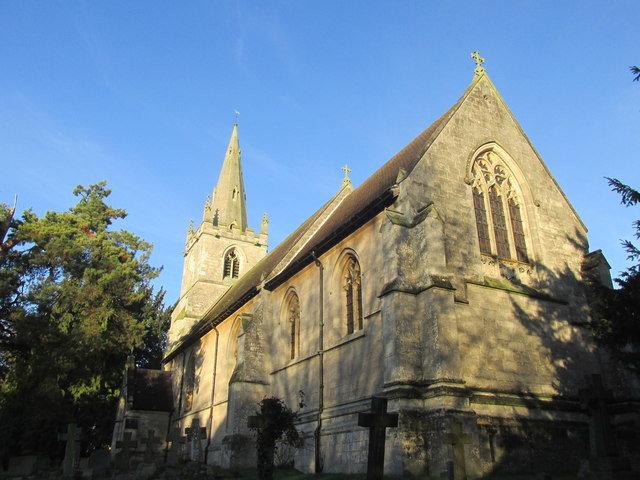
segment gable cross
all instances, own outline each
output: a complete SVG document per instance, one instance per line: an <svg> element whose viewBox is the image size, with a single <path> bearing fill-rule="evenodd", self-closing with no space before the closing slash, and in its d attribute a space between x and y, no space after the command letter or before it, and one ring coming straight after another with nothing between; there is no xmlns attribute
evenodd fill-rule
<svg viewBox="0 0 640 480"><path fill-rule="evenodd" d="M348 174L353 171L347 167L349 166L346 164L340 169L342 170L346 173L345 174L343 181L343 185L347 185L351 183Z"/></svg>
<svg viewBox="0 0 640 480"><path fill-rule="evenodd" d="M474 59L476 63L475 74L478 75L482 74L485 70L482 66L482 65L485 61L485 59L481 57L480 56L478 51L474 51L470 56Z"/></svg>
<svg viewBox="0 0 640 480"><path fill-rule="evenodd" d="M463 434L461 422L452 421L450 425L450 433L445 434L445 439L452 447L453 452L452 471L449 478L456 480L465 480L466 478L465 458L464 445L471 443L471 437L467 434Z"/></svg>
<svg viewBox="0 0 640 480"><path fill-rule="evenodd" d="M385 435L386 428L393 428L398 426L398 413L387 413L387 398L381 397L372 397L371 413L358 413L358 426L369 427L369 443L367 473L367 480L382 480L384 469Z"/></svg>
<svg viewBox="0 0 640 480"><path fill-rule="evenodd" d="M63 463L63 475L66 477L73 476L75 470L78 464L80 453L80 438L82 431L74 422L67 425L67 432L58 435L58 440L66 442L65 447L65 451Z"/></svg>

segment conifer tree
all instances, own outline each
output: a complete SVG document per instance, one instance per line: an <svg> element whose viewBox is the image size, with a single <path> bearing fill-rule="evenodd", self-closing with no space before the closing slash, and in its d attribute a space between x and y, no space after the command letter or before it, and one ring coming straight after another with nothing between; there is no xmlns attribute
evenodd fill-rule
<svg viewBox="0 0 640 480"><path fill-rule="evenodd" d="M0 205L0 423L3 427L3 440L0 453L5 457L12 453L59 453L60 445L56 439L58 429L67 422L75 422L83 428L87 447L102 446L109 443L126 355L134 352L141 367L157 363L163 348L164 332L168 325L169 313L163 304L164 291L154 292L151 281L160 271L149 265L151 245L128 231L112 229L112 223L126 216L126 211L109 206L105 201L110 193L104 181L86 188L79 185L73 192L79 198L77 204L64 213L48 212L41 219L29 209L17 220L11 207Z"/></svg>
<svg viewBox="0 0 640 480"><path fill-rule="evenodd" d="M620 288L614 290L602 289L597 310L598 315L593 324L593 330L597 339L612 349L615 354L627 366L636 371L640 371L640 250L631 240L623 240L622 244L633 264L615 280ZM608 178L609 184L615 192L620 193L622 204L628 207L637 205L640 201L640 192L623 183L617 179ZM634 225L636 239L640 239L640 220L635 220Z"/></svg>

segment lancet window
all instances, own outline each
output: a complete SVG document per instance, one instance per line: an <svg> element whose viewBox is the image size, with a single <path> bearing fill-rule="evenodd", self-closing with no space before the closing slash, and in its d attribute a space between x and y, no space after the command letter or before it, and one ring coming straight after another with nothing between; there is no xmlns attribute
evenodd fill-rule
<svg viewBox="0 0 640 480"><path fill-rule="evenodd" d="M195 383L195 354L192 352L189 356L187 362L184 372L183 385L184 400L183 401L183 411L188 412L192 409L193 398Z"/></svg>
<svg viewBox="0 0 640 480"><path fill-rule="evenodd" d="M514 179L498 155L493 151L486 151L476 158L472 167L472 177L473 201L480 252L489 255L496 255L501 258L517 260L521 262L529 262L519 193Z"/></svg>
<svg viewBox="0 0 640 480"><path fill-rule="evenodd" d="M347 330L347 334L351 334L355 331L363 328L362 299L361 276L360 266L356 258L350 255L347 260L343 272L343 285Z"/></svg>
<svg viewBox="0 0 640 480"><path fill-rule="evenodd" d="M299 354L300 321L300 304L298 295L294 292L291 292L287 300L285 312L286 320L285 324L288 325L290 353L290 358L293 359Z"/></svg>
<svg viewBox="0 0 640 480"><path fill-rule="evenodd" d="M223 276L225 279L230 278L228 279L238 278L239 275L240 263L236 250L232 249L226 253L224 260L224 269Z"/></svg>

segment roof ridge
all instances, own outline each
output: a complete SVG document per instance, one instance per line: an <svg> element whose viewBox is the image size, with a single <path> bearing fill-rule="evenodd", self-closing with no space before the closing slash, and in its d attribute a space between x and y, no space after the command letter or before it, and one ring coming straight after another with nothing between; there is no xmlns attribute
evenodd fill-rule
<svg viewBox="0 0 640 480"><path fill-rule="evenodd" d="M267 279L272 278L278 275L288 267L292 259L305 247L316 232L322 227L333 212L354 189L350 184L343 184L338 192L317 211L317 222L313 222L302 234L297 242L292 245L288 252L278 264L271 271Z"/></svg>

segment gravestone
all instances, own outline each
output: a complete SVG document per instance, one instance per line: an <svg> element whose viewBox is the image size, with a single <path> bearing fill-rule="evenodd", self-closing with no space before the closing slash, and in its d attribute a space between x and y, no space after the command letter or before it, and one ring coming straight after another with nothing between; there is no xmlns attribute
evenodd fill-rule
<svg viewBox="0 0 640 480"><path fill-rule="evenodd" d="M116 441L116 448L120 448L121 450L116 457L116 462L118 469L123 470L128 470L130 461L131 454L131 450L137 448L137 441L131 439L132 435L131 432L125 432L123 436L123 441Z"/></svg>
<svg viewBox="0 0 640 480"><path fill-rule="evenodd" d="M188 440L192 442L193 460L200 462L204 462L204 456L203 454L201 440L206 438L207 430L206 432L206 427L200 427L199 420L196 416L192 421L191 427L186 428L185 431Z"/></svg>
<svg viewBox="0 0 640 480"><path fill-rule="evenodd" d="M471 437L467 434L463 433L462 426L460 422L452 420L450 424L450 432L445 435L445 439L452 447L452 460L448 466L448 476L450 480L466 480L465 452L464 445L471 443Z"/></svg>
<svg viewBox="0 0 640 480"><path fill-rule="evenodd" d="M169 465L177 465L182 459L182 447L186 442L187 437L180 435L181 429L177 428L173 428L170 432L167 441L167 453L166 451L167 463Z"/></svg>
<svg viewBox="0 0 640 480"><path fill-rule="evenodd" d="M144 444L144 463L153 463L156 451L155 446L161 443L160 438L155 436L155 432L152 430L148 430L148 434L146 438L140 440L143 446Z"/></svg>
<svg viewBox="0 0 640 480"><path fill-rule="evenodd" d="M248 416L247 426L251 429L258 430L258 439L257 443L258 451L258 457L257 462L258 476L260 480L271 480L273 477L275 446L275 441L271 444L266 444L266 442L261 442L261 438L260 436L269 425L269 419L267 416L259 414L259 415ZM272 400L270 399L264 399L263 401Z"/></svg>
<svg viewBox="0 0 640 480"><path fill-rule="evenodd" d="M83 430L75 425L77 424L71 423L67 425L67 432L58 435L58 440L66 442L65 447L65 453L62 467L63 471L63 476L68 477L73 476L76 469L77 469L80 456L80 437Z"/></svg>
<svg viewBox="0 0 640 480"><path fill-rule="evenodd" d="M610 421L607 406L607 402L612 400L612 393L604 388L601 375L596 374L586 376L587 388L580 390L581 401L588 411L590 419L589 428L591 457L583 461L579 472L578 479L583 480L620 480L637 479L638 475L633 472L628 458L620 456L616 445L616 441Z"/></svg>
<svg viewBox="0 0 640 480"><path fill-rule="evenodd" d="M8 470L7 472L9 476L28 476L33 475L36 471L36 466L38 462L38 457L35 455L23 455L21 456L10 456L9 459Z"/></svg>
<svg viewBox="0 0 640 480"><path fill-rule="evenodd" d="M387 413L387 398L381 397L372 397L371 413L358 413L358 426L369 427L369 440L367 470L367 480L380 480L383 478L386 428L393 428L398 426L398 413Z"/></svg>
<svg viewBox="0 0 640 480"><path fill-rule="evenodd" d="M109 450L101 449L92 451L90 455L88 461L88 469L90 470L93 477L105 475L104 474L109 471L111 462L111 454Z"/></svg>

